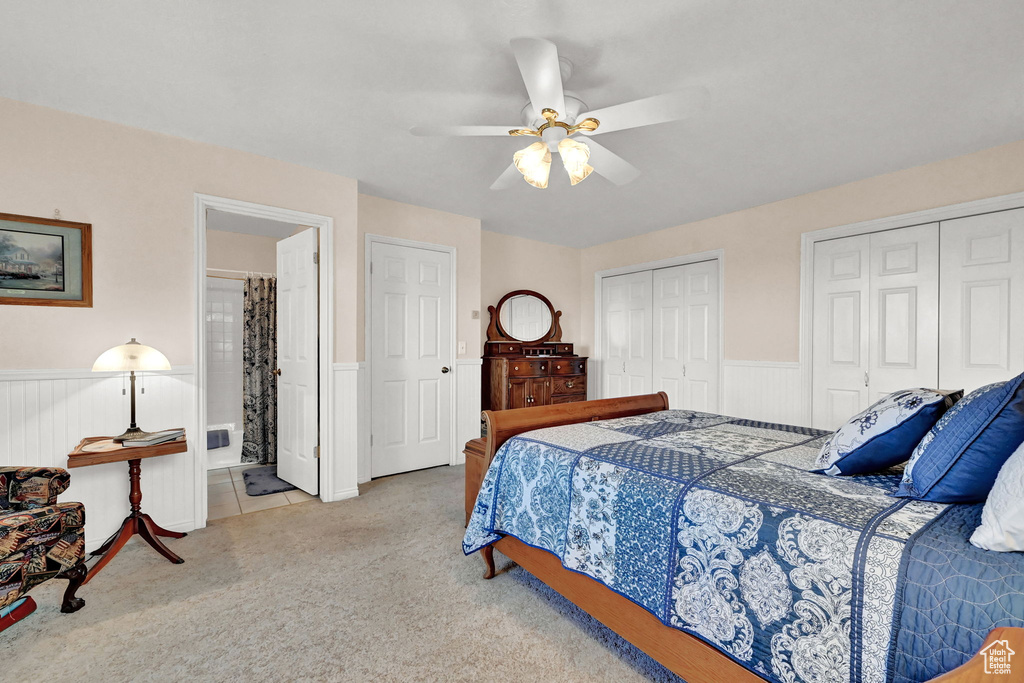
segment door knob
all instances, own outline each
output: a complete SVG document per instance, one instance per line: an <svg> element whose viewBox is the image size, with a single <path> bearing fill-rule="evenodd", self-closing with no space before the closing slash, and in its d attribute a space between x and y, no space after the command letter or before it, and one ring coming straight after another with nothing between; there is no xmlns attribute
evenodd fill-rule
<svg viewBox="0 0 1024 683"><path fill-rule="evenodd" d="M276 376L280 376L282 373L282 372L280 368L273 370L272 374Z"/></svg>
<svg viewBox="0 0 1024 683"><path fill-rule="evenodd" d="M450 368L446 366L444 367L442 367L441 372L444 373L448 373L450 372Z"/></svg>

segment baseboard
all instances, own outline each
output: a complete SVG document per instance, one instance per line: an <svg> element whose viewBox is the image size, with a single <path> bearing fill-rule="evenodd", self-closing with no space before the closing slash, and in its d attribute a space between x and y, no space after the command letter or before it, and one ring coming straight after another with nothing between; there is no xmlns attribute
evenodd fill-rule
<svg viewBox="0 0 1024 683"><path fill-rule="evenodd" d="M349 498L358 497L359 493L358 487L354 487L334 492L333 497L333 502L344 500Z"/></svg>

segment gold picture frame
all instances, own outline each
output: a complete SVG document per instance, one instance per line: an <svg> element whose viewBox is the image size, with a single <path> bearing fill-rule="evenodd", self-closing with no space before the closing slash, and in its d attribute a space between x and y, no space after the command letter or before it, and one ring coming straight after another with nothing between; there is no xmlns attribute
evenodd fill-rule
<svg viewBox="0 0 1024 683"><path fill-rule="evenodd" d="M92 307L91 224L10 214L0 213L0 305L24 305L78 307Z"/></svg>

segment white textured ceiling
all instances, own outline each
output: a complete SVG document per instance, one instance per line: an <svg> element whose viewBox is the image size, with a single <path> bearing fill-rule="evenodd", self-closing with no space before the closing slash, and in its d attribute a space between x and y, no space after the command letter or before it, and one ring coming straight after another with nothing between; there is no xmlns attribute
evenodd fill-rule
<svg viewBox="0 0 1024 683"><path fill-rule="evenodd" d="M485 229L574 246L590 245L704 218L1024 138L1024 3L1019 0L694 1L414 0L341 1L193 0L0 1L0 96L252 152L357 178L364 193L481 218ZM410 126L457 123L517 125L526 95L507 41L522 34L550 38L577 67L568 86L593 109L698 83L712 92L707 108L691 120L601 136L600 141L643 171L634 183L619 188L596 175L574 188L553 168L551 188L541 191L522 183L502 193L487 189L524 140L499 138L423 139L407 134Z"/></svg>

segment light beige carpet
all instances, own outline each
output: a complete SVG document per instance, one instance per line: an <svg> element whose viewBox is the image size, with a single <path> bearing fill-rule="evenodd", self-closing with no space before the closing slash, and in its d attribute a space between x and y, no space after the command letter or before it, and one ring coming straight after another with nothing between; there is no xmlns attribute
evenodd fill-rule
<svg viewBox="0 0 1024 683"><path fill-rule="evenodd" d="M463 467L444 467L378 480L362 487L360 497L328 505L314 501L219 520L168 545L187 561L173 566L135 538L79 595L88 603L78 614L62 615L58 608L66 582L53 580L31 591L39 610L0 635L0 678L7 681L329 680L334 681L636 681L667 678L666 671L516 567L490 581L482 580L482 560L461 554ZM74 500L74 486L61 498Z"/></svg>

